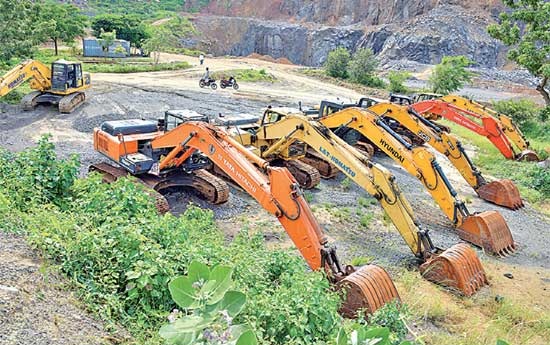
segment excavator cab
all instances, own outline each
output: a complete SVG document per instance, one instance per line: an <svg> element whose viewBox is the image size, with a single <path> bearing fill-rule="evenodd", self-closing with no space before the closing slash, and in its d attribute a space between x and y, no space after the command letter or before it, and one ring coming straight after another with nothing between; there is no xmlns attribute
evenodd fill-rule
<svg viewBox="0 0 550 345"><path fill-rule="evenodd" d="M413 100L411 97L404 95L394 94L390 94L390 100L389 98L390 103L392 103L402 105L411 105L413 104Z"/></svg>
<svg viewBox="0 0 550 345"><path fill-rule="evenodd" d="M63 60L59 60L51 63L51 83L52 85L51 90L55 92L68 93L73 92L72 89L77 89L90 84L90 75L82 72L82 66L80 62L72 62Z"/></svg>
<svg viewBox="0 0 550 345"><path fill-rule="evenodd" d="M433 93L421 93L420 94L416 94L413 98L415 103L428 100L438 99L442 97L444 95Z"/></svg>

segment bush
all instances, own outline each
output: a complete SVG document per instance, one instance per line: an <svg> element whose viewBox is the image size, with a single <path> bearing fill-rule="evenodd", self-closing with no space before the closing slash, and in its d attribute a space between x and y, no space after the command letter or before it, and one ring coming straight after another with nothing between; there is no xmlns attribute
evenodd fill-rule
<svg viewBox="0 0 550 345"><path fill-rule="evenodd" d="M347 49L341 47L331 51L328 55L327 60L324 66L327 74L332 77L340 78L344 78L344 79L348 77L348 65L351 59L350 54Z"/></svg>
<svg viewBox="0 0 550 345"><path fill-rule="evenodd" d="M508 116L519 126L523 133L529 137L541 140L550 140L550 123L548 120L550 113L550 107L542 108L538 107L536 103L527 99L522 99L518 100L505 100L494 102L492 104L493 108L498 112Z"/></svg>
<svg viewBox="0 0 550 345"><path fill-rule="evenodd" d="M441 63L435 66L432 76L430 78L429 83L433 92L437 93L448 94L458 90L464 86L464 84L471 81L472 73L466 70L466 67L470 66L473 62L464 56L444 56Z"/></svg>
<svg viewBox="0 0 550 345"><path fill-rule="evenodd" d="M316 344L333 338L342 320L337 311L340 304L339 296L330 290L328 281L322 272L310 272L306 267L303 259L287 250L274 250L266 248L262 234L251 236L245 231L237 235L233 242L227 243L224 235L215 225L212 212L191 206L180 218L169 214L161 216L156 213L154 201L141 185L123 177L112 184L103 184L99 175L92 175L88 178L76 180L76 158L57 159L53 145L44 137L38 146L16 154L0 151L0 185L5 186L0 194L0 215L5 221L1 228L14 227L26 233L29 242L42 251L46 257L58 263L61 271L71 278L88 307L106 321L124 324L137 339L137 343L161 344L157 330L175 306L168 289L169 280L186 273L193 259L209 265L230 265L234 267L235 288L247 295L247 303L235 322L250 324L261 343L278 344Z"/></svg>
<svg viewBox="0 0 550 345"><path fill-rule="evenodd" d="M403 71L390 71L388 75L389 85L389 91L395 93L407 93L408 89L403 84L407 79L411 77L411 74L407 72Z"/></svg>
<svg viewBox="0 0 550 345"><path fill-rule="evenodd" d="M348 69L349 76L352 81L365 85L375 87L380 87L385 85L382 80L375 76L375 71L378 63L371 49L359 49L353 56L353 57L349 64Z"/></svg>

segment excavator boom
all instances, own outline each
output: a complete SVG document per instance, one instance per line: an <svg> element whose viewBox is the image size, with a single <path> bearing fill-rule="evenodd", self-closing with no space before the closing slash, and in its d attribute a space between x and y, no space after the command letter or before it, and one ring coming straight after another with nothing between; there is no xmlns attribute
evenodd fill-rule
<svg viewBox="0 0 550 345"><path fill-rule="evenodd" d="M268 157L292 154L289 148L298 143L305 143L336 166L346 175L378 200L414 254L425 262L422 268L422 272L432 268L430 262L443 252L434 247L425 231L420 228L415 221L411 207L404 197L396 184L392 175L384 168L369 161L360 153L318 122L310 120L306 116L280 113L272 109L266 111L260 126L253 133L246 136L241 135L233 138L247 145L253 145L257 148L256 152L263 157ZM452 275L453 271L448 265L438 271L442 274L447 274L444 279L436 279L432 275L433 281L446 285L448 281L454 287L459 279ZM474 266L481 267L477 256L465 253L470 259L477 262ZM470 276L466 273L462 272L464 276L468 276L475 280L480 276L485 277L482 268L477 276ZM486 277L477 282L480 287L486 284ZM466 294L472 294L472 290L462 290Z"/></svg>
<svg viewBox="0 0 550 345"><path fill-rule="evenodd" d="M418 178L449 219L458 227L461 238L483 247L490 252L500 254L508 254L514 250L514 243L509 229L503 217L497 211L488 211L480 213L471 214L464 203L458 197L456 192L438 164L434 155L423 147L414 147L406 142L385 123L381 119L380 115L387 113L403 111L403 107L387 103L379 103L366 109L354 108L347 108L321 118L320 122L329 128L334 129L345 127L357 131L390 157L412 175ZM509 241L503 248L502 237ZM479 224L483 225L482 229L471 228ZM476 235L463 236L463 233L472 233ZM473 219L481 219L485 221L473 221Z"/></svg>
<svg viewBox="0 0 550 345"><path fill-rule="evenodd" d="M383 106L378 108L372 108L370 109L380 115L384 121L393 120L406 129L413 137L410 141L417 142L426 143L442 154L446 156L468 183L478 194L483 199L498 205L510 208L515 210L524 206L518 189L512 181L508 179L497 180L489 182L483 177L481 173L468 156L459 140L453 135L444 131L438 126L422 116L409 107L406 109L401 107L392 111L387 111Z"/></svg>
<svg viewBox="0 0 550 345"><path fill-rule="evenodd" d="M26 81L32 78L33 80L31 84L32 88L40 91L44 91L51 88L51 71L49 67L38 61L32 60L26 60L13 68L2 77L0 77L0 97L5 96Z"/></svg>
<svg viewBox="0 0 550 345"><path fill-rule="evenodd" d="M520 130L512 121L509 117L498 113L474 101L455 95L448 95L440 98L421 101L411 105L415 111L433 120L442 117L447 119L488 138L499 151L508 159L525 160L530 161L539 160L537 154L533 151L529 149L529 144ZM515 153L512 143L516 145L521 153Z"/></svg>

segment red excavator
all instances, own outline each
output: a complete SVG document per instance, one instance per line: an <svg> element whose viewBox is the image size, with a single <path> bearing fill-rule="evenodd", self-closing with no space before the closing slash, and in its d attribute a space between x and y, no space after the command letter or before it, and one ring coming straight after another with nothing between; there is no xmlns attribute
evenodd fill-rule
<svg viewBox="0 0 550 345"><path fill-rule="evenodd" d="M447 119L480 135L487 137L496 148L500 151L502 155L508 159L514 159L520 161L539 161L540 159L536 153L529 148L529 143L519 128L510 117L499 113L477 102L455 95L447 95L429 94L426 93L417 95L413 98L407 96L395 95L390 95L390 102L409 105L418 113L430 120L438 120L442 118ZM516 146L519 152L515 151L512 143Z"/></svg>

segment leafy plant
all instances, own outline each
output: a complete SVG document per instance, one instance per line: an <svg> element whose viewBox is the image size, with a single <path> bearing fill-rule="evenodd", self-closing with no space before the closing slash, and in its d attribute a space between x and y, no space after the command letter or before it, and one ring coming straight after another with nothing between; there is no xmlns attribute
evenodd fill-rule
<svg viewBox="0 0 550 345"><path fill-rule="evenodd" d="M436 65L432 75L430 78L429 83L433 92L447 94L458 90L464 86L464 84L471 81L472 73L465 69L473 63L466 56L444 56L440 64Z"/></svg>
<svg viewBox="0 0 550 345"><path fill-rule="evenodd" d="M336 345L394 345L390 338L390 329L383 327L375 327L367 326L356 323L351 328L351 332L348 332L345 328L341 328L338 333L336 340ZM414 345L409 341L404 341L397 344L401 345Z"/></svg>
<svg viewBox="0 0 550 345"><path fill-rule="evenodd" d="M540 81L536 88L543 98L547 106L550 106L550 94L547 87L550 76L550 43L548 19L550 16L550 2L543 0L503 0L503 3L509 8L499 15L500 23L488 25L488 31L489 35L499 40L509 47L508 54L508 59L515 62L529 71L533 76L538 77Z"/></svg>
<svg viewBox="0 0 550 345"><path fill-rule="evenodd" d="M399 93L404 93L408 92L408 89L403 84L407 79L411 77L411 75L409 72L401 71L390 71L388 75L389 85L389 90L390 92Z"/></svg>
<svg viewBox="0 0 550 345"><path fill-rule="evenodd" d="M333 50L329 53L326 61L324 67L327 74L332 77L340 78L344 78L344 79L348 77L348 65L350 62L351 58L350 54L346 48L340 47Z"/></svg>
<svg viewBox="0 0 550 345"><path fill-rule="evenodd" d="M378 61L375 57L373 52L369 49L362 48L356 51L348 66L348 73L351 80L361 84L373 87L384 87L384 82L374 74L378 65Z"/></svg>
<svg viewBox="0 0 550 345"><path fill-rule="evenodd" d="M216 344L254 345L258 343L255 335L248 325L242 324L233 324L233 319L242 311L246 301L246 295L239 291L229 290L233 286L232 275L233 270L229 267L218 265L211 270L205 265L194 260L189 266L188 275L179 277L171 281L169 285L170 293L175 303L184 310L184 315L163 326L159 331L160 335L170 343L181 345L187 345L203 343Z"/></svg>

